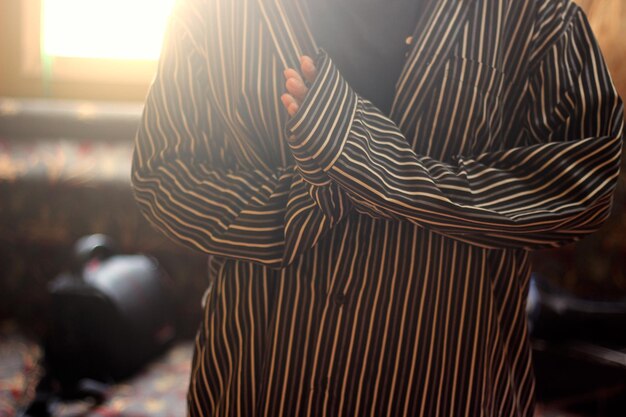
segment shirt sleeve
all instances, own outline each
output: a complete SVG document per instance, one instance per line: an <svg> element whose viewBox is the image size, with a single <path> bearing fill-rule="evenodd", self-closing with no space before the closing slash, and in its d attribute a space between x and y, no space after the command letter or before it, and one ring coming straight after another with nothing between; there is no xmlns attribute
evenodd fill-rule
<svg viewBox="0 0 626 417"><path fill-rule="evenodd" d="M199 7L192 1L180 2L172 15L162 51L157 74L151 86L135 141L131 177L135 198L141 211L153 226L172 240L196 251L256 262L273 267L281 267L294 261L298 255L310 248L349 211L351 204L342 191L316 167L308 171L312 181L305 182L294 164L275 168L260 167L256 168L244 167L233 157L221 123L209 100L205 20Z"/></svg>
<svg viewBox="0 0 626 417"><path fill-rule="evenodd" d="M530 249L559 246L576 240L597 229L610 213L613 192L619 172L623 126L623 109L584 13L579 9L550 42L539 38L542 49L528 74L525 125L530 145L494 152L486 152L473 157L459 156L446 163L415 153L394 123L369 102L358 96L346 82L323 50L317 58L318 76L298 112L287 124L291 149L298 163L316 164L349 195L353 203L372 215L412 222L457 239L490 248L512 247Z"/></svg>

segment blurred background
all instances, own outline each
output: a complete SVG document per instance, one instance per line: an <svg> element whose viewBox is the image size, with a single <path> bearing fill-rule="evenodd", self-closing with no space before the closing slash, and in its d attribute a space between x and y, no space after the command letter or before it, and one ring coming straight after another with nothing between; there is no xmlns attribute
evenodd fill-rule
<svg viewBox="0 0 626 417"><path fill-rule="evenodd" d="M100 268L120 254L143 254L156 263L158 286L166 299L171 318L157 325L162 347L129 376L114 379L106 389L106 397L76 395L76 399L55 404L52 411L57 416L183 416L194 331L200 319L202 295L207 285L206 258L174 245L152 229L136 208L130 186L130 165L134 134L148 88L154 73L167 18L175 0L1 0L0 5L0 417L17 415L33 400L37 384L46 373L43 365L44 345L53 341L55 294L50 284L69 292L57 279L67 270L79 274ZM624 305L626 298L626 175L622 175L611 219L599 232L573 246L534 254L534 277L529 304L537 380L538 416L626 416L626 333ZM622 97L626 96L626 0L577 0L588 16ZM107 235L110 240L91 240L91 245L75 246L77 239L97 233ZM132 272L145 278L141 285L149 286L150 277Z"/></svg>

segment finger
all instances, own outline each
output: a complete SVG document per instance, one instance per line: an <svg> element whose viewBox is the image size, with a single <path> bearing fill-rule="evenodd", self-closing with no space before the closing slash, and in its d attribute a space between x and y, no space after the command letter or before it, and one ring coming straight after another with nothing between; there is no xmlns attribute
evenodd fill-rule
<svg viewBox="0 0 626 417"><path fill-rule="evenodd" d="M303 101L308 91L308 89L301 79L289 78L286 82L286 87L288 92L299 102Z"/></svg>
<svg viewBox="0 0 626 417"><path fill-rule="evenodd" d="M286 110L289 110L290 105L296 103L294 98L289 94L286 93L281 96L281 100Z"/></svg>
<svg viewBox="0 0 626 417"><path fill-rule="evenodd" d="M289 115L292 116L296 114L299 108L299 105L293 97L289 94L284 94L281 96L281 100Z"/></svg>
<svg viewBox="0 0 626 417"><path fill-rule="evenodd" d="M312 84L317 76L317 69L315 66L314 61L310 57L305 55L300 58L301 68L303 74L306 81Z"/></svg>
<svg viewBox="0 0 626 417"><path fill-rule="evenodd" d="M298 104L294 103L293 103L289 106L288 110L288 114L291 116L293 116L298 112L299 108Z"/></svg>
<svg viewBox="0 0 626 417"><path fill-rule="evenodd" d="M302 77L299 72L292 68L289 68L284 71L285 80L286 79L287 80L290 78L294 78L304 83L304 81L302 78Z"/></svg>

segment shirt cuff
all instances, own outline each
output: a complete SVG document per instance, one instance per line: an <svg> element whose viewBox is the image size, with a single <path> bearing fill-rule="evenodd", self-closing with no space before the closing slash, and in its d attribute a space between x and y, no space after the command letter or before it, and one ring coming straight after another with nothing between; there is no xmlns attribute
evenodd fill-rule
<svg viewBox="0 0 626 417"><path fill-rule="evenodd" d="M339 156L347 139L357 107L358 96L344 79L325 51L321 49L315 60L318 73L298 111L286 124L286 131L292 153L305 180L316 182L320 180L320 171L327 172Z"/></svg>

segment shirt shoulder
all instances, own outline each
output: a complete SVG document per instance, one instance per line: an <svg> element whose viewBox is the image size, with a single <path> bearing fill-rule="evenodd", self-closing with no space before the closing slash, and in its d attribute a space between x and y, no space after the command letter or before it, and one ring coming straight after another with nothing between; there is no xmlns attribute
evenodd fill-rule
<svg viewBox="0 0 626 417"><path fill-rule="evenodd" d="M572 0L528 0L531 4L531 8L534 14L533 19L533 27L531 40L533 47L534 55L541 55L541 51L550 48L571 26L576 17L584 14L580 6Z"/></svg>

